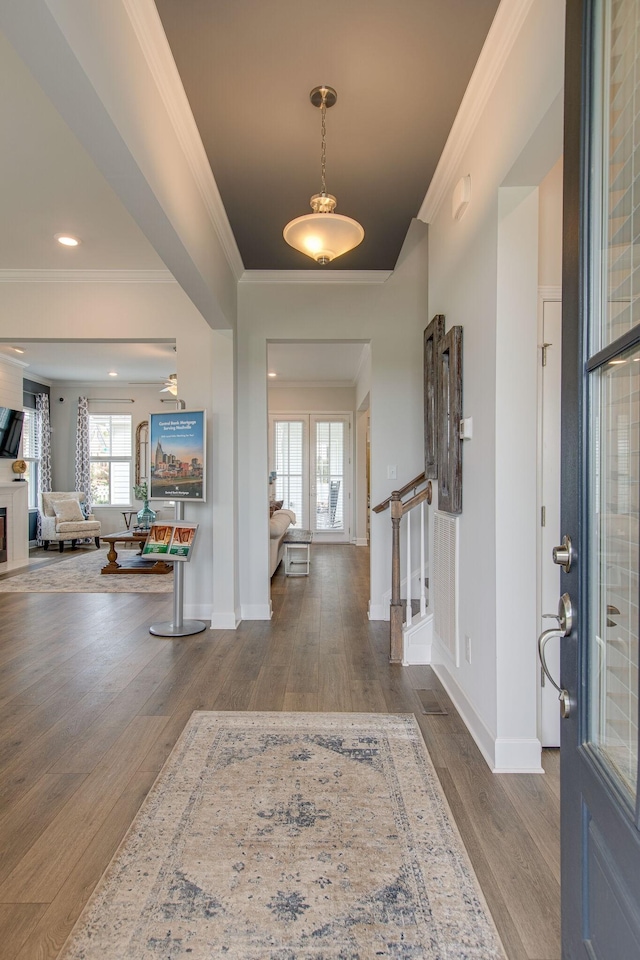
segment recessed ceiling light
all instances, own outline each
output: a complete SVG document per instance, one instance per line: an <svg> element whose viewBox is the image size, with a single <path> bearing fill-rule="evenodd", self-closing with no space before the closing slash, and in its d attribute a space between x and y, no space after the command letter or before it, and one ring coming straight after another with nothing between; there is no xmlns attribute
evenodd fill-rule
<svg viewBox="0 0 640 960"><path fill-rule="evenodd" d="M81 241L74 236L69 234L60 233L55 235L54 239L55 239L61 244L68 247L75 247L79 245Z"/></svg>
<svg viewBox="0 0 640 960"><path fill-rule="evenodd" d="M267 377L274 378L278 375L274 372L269 372Z"/></svg>
<svg viewBox="0 0 640 960"><path fill-rule="evenodd" d="M111 371L107 374L111 377L117 377L118 375L118 373L114 371Z"/></svg>
<svg viewBox="0 0 640 960"><path fill-rule="evenodd" d="M21 355L25 353L25 350L21 348L16 347L12 347L13 351Z"/></svg>

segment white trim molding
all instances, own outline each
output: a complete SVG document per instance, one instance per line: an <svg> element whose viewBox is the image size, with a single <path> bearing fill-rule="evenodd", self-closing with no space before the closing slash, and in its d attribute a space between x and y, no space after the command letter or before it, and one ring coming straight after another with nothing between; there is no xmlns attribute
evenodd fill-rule
<svg viewBox="0 0 640 960"><path fill-rule="evenodd" d="M432 658L432 665L434 670L491 770L495 773L521 773L544 774L541 764L541 744L538 738L498 738L487 728L474 707L447 668L441 663L442 645L434 639Z"/></svg>
<svg viewBox="0 0 640 960"><path fill-rule="evenodd" d="M331 270L321 271L300 269L302 270L245 270L240 277L240 282L245 283L323 283L378 284L385 283L393 273L393 271L370 270Z"/></svg>
<svg viewBox="0 0 640 960"><path fill-rule="evenodd" d="M220 612L216 613L210 610L209 616L201 615L199 618L210 619L210 630L236 630L241 622L234 612Z"/></svg>
<svg viewBox="0 0 640 960"><path fill-rule="evenodd" d="M430 224L437 216L444 198L450 193L460 176L460 166L464 153L479 122L486 105L532 5L534 0L501 0L451 130L425 198L418 213L418 219Z"/></svg>
<svg viewBox="0 0 640 960"><path fill-rule="evenodd" d="M267 604L241 604L241 620L270 620L272 617L271 601Z"/></svg>
<svg viewBox="0 0 640 960"><path fill-rule="evenodd" d="M123 5L128 15L144 56L197 185L215 231L236 280L240 278L245 269L213 174L156 6L153 0L123 0Z"/></svg>
<svg viewBox="0 0 640 960"><path fill-rule="evenodd" d="M62 269L0 269L0 282L29 283L161 283L178 283L170 271L164 269L140 270L128 270L90 269L84 270Z"/></svg>

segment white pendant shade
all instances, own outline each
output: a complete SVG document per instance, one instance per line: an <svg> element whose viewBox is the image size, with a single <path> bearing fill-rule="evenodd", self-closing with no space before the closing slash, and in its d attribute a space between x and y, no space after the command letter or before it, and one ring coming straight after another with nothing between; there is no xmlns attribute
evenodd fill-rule
<svg viewBox="0 0 640 960"><path fill-rule="evenodd" d="M348 217L333 213L312 213L297 218L289 222L283 230L284 239L291 246L320 263L326 263L347 252L361 243L364 237L364 230L358 222Z"/></svg>

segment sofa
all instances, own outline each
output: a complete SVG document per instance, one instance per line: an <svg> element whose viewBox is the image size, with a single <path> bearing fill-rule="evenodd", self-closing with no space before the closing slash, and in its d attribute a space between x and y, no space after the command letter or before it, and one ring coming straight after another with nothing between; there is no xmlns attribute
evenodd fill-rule
<svg viewBox="0 0 640 960"><path fill-rule="evenodd" d="M283 541L286 533L290 525L296 523L296 516L293 511L286 509L277 509L271 514L269 523L270 529L270 552L269 561L270 577L272 577L282 559L284 552L284 545Z"/></svg>

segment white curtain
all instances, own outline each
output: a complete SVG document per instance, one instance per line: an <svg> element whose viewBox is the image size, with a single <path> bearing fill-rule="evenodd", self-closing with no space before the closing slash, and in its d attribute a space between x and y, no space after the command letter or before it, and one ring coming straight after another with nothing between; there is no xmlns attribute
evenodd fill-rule
<svg viewBox="0 0 640 960"><path fill-rule="evenodd" d="M87 517L92 511L91 478L90 469L90 450L88 398L79 396L78 403L76 441L75 482L75 490L85 494L84 506Z"/></svg>
<svg viewBox="0 0 640 960"><path fill-rule="evenodd" d="M39 458L38 481L38 503L41 504L41 494L52 490L51 463L51 435L49 397L47 393L36 394L36 448ZM37 518L37 539L41 542L41 514L39 508Z"/></svg>

